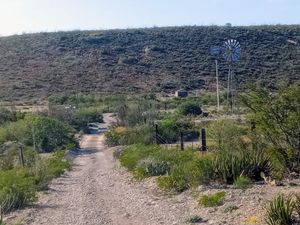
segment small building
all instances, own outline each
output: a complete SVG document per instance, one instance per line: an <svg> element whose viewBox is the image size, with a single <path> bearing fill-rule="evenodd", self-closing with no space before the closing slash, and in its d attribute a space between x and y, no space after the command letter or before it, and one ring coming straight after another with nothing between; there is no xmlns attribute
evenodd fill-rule
<svg viewBox="0 0 300 225"><path fill-rule="evenodd" d="M177 90L175 93L175 97L187 97L188 95L188 91L187 91L183 89L179 89L181 90Z"/></svg>

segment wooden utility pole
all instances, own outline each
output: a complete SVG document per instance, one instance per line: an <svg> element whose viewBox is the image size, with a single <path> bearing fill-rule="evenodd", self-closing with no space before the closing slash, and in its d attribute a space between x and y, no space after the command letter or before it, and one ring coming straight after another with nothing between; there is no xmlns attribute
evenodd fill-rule
<svg viewBox="0 0 300 225"><path fill-rule="evenodd" d="M217 98L217 111L221 110L220 109L219 93L219 78L218 65L218 61L216 58L215 62L216 66L216 84Z"/></svg>

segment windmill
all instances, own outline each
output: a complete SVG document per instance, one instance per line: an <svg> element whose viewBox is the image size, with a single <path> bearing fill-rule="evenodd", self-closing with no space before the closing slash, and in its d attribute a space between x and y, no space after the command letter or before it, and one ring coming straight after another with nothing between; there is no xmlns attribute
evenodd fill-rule
<svg viewBox="0 0 300 225"><path fill-rule="evenodd" d="M219 80L218 63L218 58L221 52L221 49L218 47L212 47L211 50L211 55L215 58L216 72L216 84L217 100L217 110L218 112L220 108L219 93Z"/></svg>
<svg viewBox="0 0 300 225"><path fill-rule="evenodd" d="M229 101L231 113L233 110L233 76L232 69L233 63L239 60L241 53L241 47L238 41L233 39L230 39L225 42L223 46L224 50L224 55L225 59L229 66L228 76L227 93L227 101Z"/></svg>

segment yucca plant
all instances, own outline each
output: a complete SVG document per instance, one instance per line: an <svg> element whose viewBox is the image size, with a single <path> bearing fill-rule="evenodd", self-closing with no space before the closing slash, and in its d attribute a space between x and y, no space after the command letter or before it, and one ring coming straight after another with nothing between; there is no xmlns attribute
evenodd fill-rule
<svg viewBox="0 0 300 225"><path fill-rule="evenodd" d="M242 174L251 178L258 179L260 172L268 172L268 158L263 153L259 152L251 152L247 150L236 150L232 151L228 150L222 150L217 153L214 162L214 167L219 177L223 179L224 182L228 183L232 183Z"/></svg>
<svg viewBox="0 0 300 225"><path fill-rule="evenodd" d="M260 151L258 150L256 151L251 151L247 154L249 154L249 165L248 170L249 168L248 174L251 178L256 180L261 178L260 174L262 173L260 172L269 173L270 171L270 157L264 151Z"/></svg>
<svg viewBox="0 0 300 225"><path fill-rule="evenodd" d="M292 225L293 223L293 214L296 205L294 199L292 195L285 196L281 194L277 196L267 205L266 210L266 223L269 225Z"/></svg>
<svg viewBox="0 0 300 225"><path fill-rule="evenodd" d="M216 173L222 178L224 182L228 183L232 183L245 169L246 165L246 161L242 154L237 152L238 153L233 153L229 151L225 151L221 150L216 156L214 162L214 168L216 169Z"/></svg>
<svg viewBox="0 0 300 225"><path fill-rule="evenodd" d="M298 194L296 194L295 197L296 198L295 209L298 215L298 216L300 220L300 193Z"/></svg>

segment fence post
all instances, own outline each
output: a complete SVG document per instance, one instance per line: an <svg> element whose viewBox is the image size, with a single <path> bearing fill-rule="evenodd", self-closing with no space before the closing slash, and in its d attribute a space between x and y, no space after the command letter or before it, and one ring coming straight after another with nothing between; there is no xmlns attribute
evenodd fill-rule
<svg viewBox="0 0 300 225"><path fill-rule="evenodd" d="M206 132L205 128L202 128L201 131L201 144L200 151L207 151L206 140Z"/></svg>
<svg viewBox="0 0 300 225"><path fill-rule="evenodd" d="M253 121L251 121L251 131L254 132L255 132L256 127L256 123Z"/></svg>
<svg viewBox="0 0 300 225"><path fill-rule="evenodd" d="M24 166L24 160L23 147L21 144L19 147L19 159L20 163L22 166L23 168Z"/></svg>
<svg viewBox="0 0 300 225"><path fill-rule="evenodd" d="M182 152L184 149L184 143L183 136L183 132L180 132L180 148Z"/></svg>
<svg viewBox="0 0 300 225"><path fill-rule="evenodd" d="M155 139L157 146L159 144L158 137L158 124L155 124Z"/></svg>

